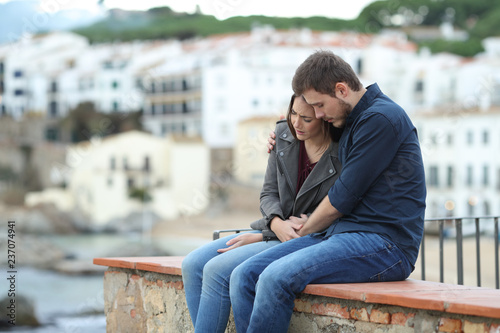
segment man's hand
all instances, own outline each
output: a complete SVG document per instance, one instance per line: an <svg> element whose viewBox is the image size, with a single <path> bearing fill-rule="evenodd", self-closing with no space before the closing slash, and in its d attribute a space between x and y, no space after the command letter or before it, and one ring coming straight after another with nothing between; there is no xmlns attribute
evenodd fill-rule
<svg viewBox="0 0 500 333"><path fill-rule="evenodd" d="M222 253L226 252L241 246L257 242L262 241L262 234L260 233L243 233L243 234L236 236L238 237L233 238L226 243L229 247L221 249L218 249L217 252Z"/></svg>
<svg viewBox="0 0 500 333"><path fill-rule="evenodd" d="M298 231L302 228L302 224L298 224L294 223L289 220L284 221L279 218L280 217L276 217L271 221L270 226L271 230L273 231L281 242L285 242L292 239L300 237Z"/></svg>
<svg viewBox="0 0 500 333"><path fill-rule="evenodd" d="M328 195L327 195L309 217L306 222L301 229L297 232L300 236L304 236L313 233L321 231L325 229L331 225L335 220L343 216L335 207L331 205Z"/></svg>
<svg viewBox="0 0 500 333"><path fill-rule="evenodd" d="M271 131L269 134L268 142L267 146L268 150L267 152L269 153L273 150L276 143L275 140L276 136L274 131ZM284 115L280 115L279 119L281 120L285 119L285 117Z"/></svg>
<svg viewBox="0 0 500 333"><path fill-rule="evenodd" d="M268 142L267 147L268 148L267 152L269 153L273 150L276 143L275 140L276 136L274 131L271 131L269 134Z"/></svg>

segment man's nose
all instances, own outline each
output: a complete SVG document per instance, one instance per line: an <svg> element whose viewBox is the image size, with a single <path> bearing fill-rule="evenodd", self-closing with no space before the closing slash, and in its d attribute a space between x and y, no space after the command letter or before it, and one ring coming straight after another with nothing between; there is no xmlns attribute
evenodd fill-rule
<svg viewBox="0 0 500 333"><path fill-rule="evenodd" d="M324 112L321 111L316 108L314 108L316 118L318 119L322 119L325 115Z"/></svg>

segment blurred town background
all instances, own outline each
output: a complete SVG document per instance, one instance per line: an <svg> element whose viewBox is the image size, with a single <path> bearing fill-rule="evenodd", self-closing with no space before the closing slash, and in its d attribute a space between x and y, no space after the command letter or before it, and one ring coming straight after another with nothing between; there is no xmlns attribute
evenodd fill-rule
<svg viewBox="0 0 500 333"><path fill-rule="evenodd" d="M184 255L210 240L214 229L245 228L259 216L259 193L267 164L266 140L280 115L284 115L292 92L290 83L297 66L316 49L330 49L350 63L365 85L377 82L385 93L405 108L418 129L425 164L428 192L426 217L500 215L500 3L484 0L398 0L366 1L353 18L339 18L331 4L318 16L237 15L247 1L215 0L184 13L165 6L136 11L109 7L104 0L94 2L99 10L92 12L71 8L71 1L23 1L0 1L0 205L2 250L7 246L7 221L15 221L18 272L17 299L26 309L25 325L38 322L39 328L21 328L27 332L105 332L102 293L102 269L91 264L94 257L117 256ZM492 242L492 224L482 226L487 246ZM2 276L1 294L8 288ZM3 268L7 261L6 254L0 260ZM491 247L483 255L493 256Z"/></svg>

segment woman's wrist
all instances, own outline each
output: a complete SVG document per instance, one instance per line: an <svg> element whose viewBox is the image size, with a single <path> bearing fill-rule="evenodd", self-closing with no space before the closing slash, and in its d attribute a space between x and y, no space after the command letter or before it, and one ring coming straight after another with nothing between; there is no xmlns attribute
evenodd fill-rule
<svg viewBox="0 0 500 333"><path fill-rule="evenodd" d="M276 216L272 219L271 220L269 224L269 229L274 232L276 231L274 230L273 229L273 222L277 222L275 221L277 220L281 221L281 218L277 216Z"/></svg>

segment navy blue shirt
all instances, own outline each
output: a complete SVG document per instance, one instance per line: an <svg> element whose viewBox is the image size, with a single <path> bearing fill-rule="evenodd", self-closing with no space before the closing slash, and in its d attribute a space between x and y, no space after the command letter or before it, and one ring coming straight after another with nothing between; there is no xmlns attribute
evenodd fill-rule
<svg viewBox="0 0 500 333"><path fill-rule="evenodd" d="M388 238L402 250L412 265L416 262L423 231L426 192L424 170L419 142L415 128L405 111L380 91L379 86L375 84L368 87L366 92L347 118L345 127L339 145L339 157L343 167L339 178L328 193L331 204L344 215L333 223L327 230L327 235L348 232L364 231L377 233Z"/></svg>

